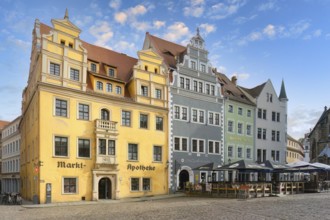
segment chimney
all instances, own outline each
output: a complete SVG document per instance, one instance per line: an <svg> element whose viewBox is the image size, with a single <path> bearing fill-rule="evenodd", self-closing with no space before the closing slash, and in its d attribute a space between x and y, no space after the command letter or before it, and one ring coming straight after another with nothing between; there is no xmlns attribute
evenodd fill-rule
<svg viewBox="0 0 330 220"><path fill-rule="evenodd" d="M236 76L232 76L231 80L234 85L237 85L237 77Z"/></svg>

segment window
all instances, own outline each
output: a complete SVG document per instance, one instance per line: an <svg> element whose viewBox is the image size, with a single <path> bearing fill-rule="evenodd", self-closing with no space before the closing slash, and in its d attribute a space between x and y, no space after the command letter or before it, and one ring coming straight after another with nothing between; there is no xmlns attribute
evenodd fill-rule
<svg viewBox="0 0 330 220"><path fill-rule="evenodd" d="M203 64L201 64L201 70L202 72L206 72L206 66Z"/></svg>
<svg viewBox="0 0 330 220"><path fill-rule="evenodd" d="M252 149L248 148L246 150L246 158L251 159L251 150Z"/></svg>
<svg viewBox="0 0 330 220"><path fill-rule="evenodd" d="M109 120L110 117L109 116L110 114L108 110L106 109L101 109L101 119L104 120Z"/></svg>
<svg viewBox="0 0 330 220"><path fill-rule="evenodd" d="M199 112L195 109L193 109L192 112L192 121L194 122L198 122L197 116L197 112Z"/></svg>
<svg viewBox="0 0 330 220"><path fill-rule="evenodd" d="M196 62L195 61L191 61L191 68L194 70L196 70Z"/></svg>
<svg viewBox="0 0 330 220"><path fill-rule="evenodd" d="M220 152L220 142L214 141L209 141L209 144L208 153L212 153L219 154Z"/></svg>
<svg viewBox="0 0 330 220"><path fill-rule="evenodd" d="M211 85L211 95L213 95L214 97L215 93L215 86L213 85Z"/></svg>
<svg viewBox="0 0 330 220"><path fill-rule="evenodd" d="M116 145L115 140L108 140L108 155L116 155Z"/></svg>
<svg viewBox="0 0 330 220"><path fill-rule="evenodd" d="M157 99L161 99L162 97L161 93L162 93L161 89L155 89L155 96Z"/></svg>
<svg viewBox="0 0 330 220"><path fill-rule="evenodd" d="M277 131L276 140L277 141L279 142L280 140L280 131Z"/></svg>
<svg viewBox="0 0 330 220"><path fill-rule="evenodd" d="M237 149L237 156L238 158L242 158L242 149L243 148L239 147Z"/></svg>
<svg viewBox="0 0 330 220"><path fill-rule="evenodd" d="M116 94L120 94L118 95L122 94L122 88L120 86L116 86Z"/></svg>
<svg viewBox="0 0 330 220"><path fill-rule="evenodd" d="M182 77L180 77L180 87L183 88L184 88L184 82L185 84L184 79L183 77Z"/></svg>
<svg viewBox="0 0 330 220"><path fill-rule="evenodd" d="M275 141L275 136L276 134L275 130L272 130L272 141Z"/></svg>
<svg viewBox="0 0 330 220"><path fill-rule="evenodd" d="M112 84L111 83L107 83L107 87L106 88L107 92L112 92Z"/></svg>
<svg viewBox="0 0 330 220"><path fill-rule="evenodd" d="M251 110L247 110L247 117L251 117Z"/></svg>
<svg viewBox="0 0 330 220"><path fill-rule="evenodd" d="M91 63L91 71L96 72L97 71L97 67L95 63Z"/></svg>
<svg viewBox="0 0 330 220"><path fill-rule="evenodd" d="M56 99L55 102L56 102L55 105L56 105L55 114L57 116L67 117L67 102L66 100Z"/></svg>
<svg viewBox="0 0 330 220"><path fill-rule="evenodd" d="M263 119L267 120L266 119L267 111L264 109L263 112Z"/></svg>
<svg viewBox="0 0 330 220"><path fill-rule="evenodd" d="M72 80L79 81L79 70L72 68L70 68L70 79Z"/></svg>
<svg viewBox="0 0 330 220"><path fill-rule="evenodd" d="M273 111L272 114L272 121L276 121L276 112Z"/></svg>
<svg viewBox="0 0 330 220"><path fill-rule="evenodd" d="M160 117L156 116L156 130L162 131L163 129L163 117Z"/></svg>
<svg viewBox="0 0 330 220"><path fill-rule="evenodd" d="M219 113L215 113L215 125L220 125L220 114Z"/></svg>
<svg viewBox="0 0 330 220"><path fill-rule="evenodd" d="M143 191L150 191L150 187L151 189L150 184L150 178L143 178L142 181L143 185L142 183L143 187Z"/></svg>
<svg viewBox="0 0 330 220"><path fill-rule="evenodd" d="M192 152L199 153L204 153L204 140L202 140L192 139L192 145L193 147Z"/></svg>
<svg viewBox="0 0 330 220"><path fill-rule="evenodd" d="M131 191L139 191L139 178L131 178Z"/></svg>
<svg viewBox="0 0 330 220"><path fill-rule="evenodd" d="M78 157L84 157L89 158L90 156L90 140L86 139L78 139Z"/></svg>
<svg viewBox="0 0 330 220"><path fill-rule="evenodd" d="M108 74L110 77L114 77L114 69L110 68L109 67Z"/></svg>
<svg viewBox="0 0 330 220"><path fill-rule="evenodd" d="M122 126L131 126L131 112L127 111L122 111Z"/></svg>
<svg viewBox="0 0 330 220"><path fill-rule="evenodd" d="M149 66L145 65L145 71L148 71L148 67Z"/></svg>
<svg viewBox="0 0 330 220"><path fill-rule="evenodd" d="M186 107L182 107L182 114L181 119L183 120L187 120L187 108Z"/></svg>
<svg viewBox="0 0 330 220"><path fill-rule="evenodd" d="M64 40L60 40L60 44L64 46L65 46L65 41Z"/></svg>
<svg viewBox="0 0 330 220"><path fill-rule="evenodd" d="M238 125L237 130L238 134L243 134L243 124L242 123L238 123L237 127Z"/></svg>
<svg viewBox="0 0 330 220"><path fill-rule="evenodd" d="M158 73L158 69L156 68L154 68L154 73L158 74L156 73Z"/></svg>
<svg viewBox="0 0 330 220"><path fill-rule="evenodd" d="M246 128L246 133L247 135L251 135L252 133L252 126L251 125L247 125Z"/></svg>
<svg viewBox="0 0 330 220"><path fill-rule="evenodd" d="M233 146L228 146L228 157L233 157Z"/></svg>
<svg viewBox="0 0 330 220"><path fill-rule="evenodd" d="M272 150L271 153L271 158L274 162L275 160L275 150Z"/></svg>
<svg viewBox="0 0 330 220"><path fill-rule="evenodd" d="M277 113L277 122L280 122L280 113Z"/></svg>
<svg viewBox="0 0 330 220"><path fill-rule="evenodd" d="M262 117L262 109L258 108L257 117L261 119Z"/></svg>
<svg viewBox="0 0 330 220"><path fill-rule="evenodd" d="M199 84L199 92L202 93L203 93L203 83L201 82L197 83Z"/></svg>
<svg viewBox="0 0 330 220"><path fill-rule="evenodd" d="M77 178L63 178L63 192L66 194L73 194L77 193Z"/></svg>
<svg viewBox="0 0 330 220"><path fill-rule="evenodd" d="M162 160L162 147L160 146L154 146L153 151L154 149L153 154L153 160L159 162L163 161Z"/></svg>
<svg viewBox="0 0 330 220"><path fill-rule="evenodd" d="M176 119L180 119L180 107L178 106L174 106L174 118Z"/></svg>
<svg viewBox="0 0 330 220"><path fill-rule="evenodd" d="M233 107L234 106L230 105L228 107L228 112L233 113Z"/></svg>
<svg viewBox="0 0 330 220"><path fill-rule="evenodd" d="M68 138L66 137L55 136L55 156L68 156Z"/></svg>
<svg viewBox="0 0 330 220"><path fill-rule="evenodd" d="M199 121L200 123L204 123L204 111L199 111Z"/></svg>
<svg viewBox="0 0 330 220"><path fill-rule="evenodd" d="M96 85L97 90L101 90L102 92L103 88L103 83L99 81L98 82L97 80Z"/></svg>
<svg viewBox="0 0 330 220"><path fill-rule="evenodd" d="M78 118L82 120L89 120L89 105L83 104L79 104L79 116Z"/></svg>
<svg viewBox="0 0 330 220"><path fill-rule="evenodd" d="M141 86L141 95L144 96L148 96L148 87L146 86Z"/></svg>
<svg viewBox="0 0 330 220"><path fill-rule="evenodd" d="M99 139L99 154L102 155L106 155L106 140L104 139Z"/></svg>
<svg viewBox="0 0 330 220"><path fill-rule="evenodd" d="M185 138L175 137L174 140L174 149L177 151L187 151L188 147L187 149L187 142L188 144L187 138Z"/></svg>
<svg viewBox="0 0 330 220"><path fill-rule="evenodd" d="M233 132L233 121L228 121L228 132Z"/></svg>
<svg viewBox="0 0 330 220"><path fill-rule="evenodd" d="M69 47L72 48L73 48L73 44L71 43L69 43Z"/></svg>
<svg viewBox="0 0 330 220"><path fill-rule="evenodd" d="M206 84L206 94L208 94L209 96L210 92L210 85L208 84Z"/></svg>
<svg viewBox="0 0 330 220"><path fill-rule="evenodd" d="M198 82L194 80L193 83L193 88L196 93L198 90Z"/></svg>
<svg viewBox="0 0 330 220"><path fill-rule="evenodd" d="M53 63L51 61L50 66L50 74L58 76L60 76L60 66L59 64Z"/></svg>
<svg viewBox="0 0 330 220"><path fill-rule="evenodd" d="M238 113L239 115L243 115L243 110L240 106L238 109Z"/></svg>
<svg viewBox="0 0 330 220"><path fill-rule="evenodd" d="M140 114L140 128L148 128L148 115L144 114Z"/></svg>
<svg viewBox="0 0 330 220"><path fill-rule="evenodd" d="M262 139L262 129L260 128L258 128L257 133L257 137L258 139Z"/></svg>
<svg viewBox="0 0 330 220"><path fill-rule="evenodd" d="M190 90L190 79L187 78L185 79L186 83L186 89L189 90Z"/></svg>
<svg viewBox="0 0 330 220"><path fill-rule="evenodd" d="M129 144L128 147L128 160L138 160L138 145L136 144Z"/></svg>
<svg viewBox="0 0 330 220"><path fill-rule="evenodd" d="M266 140L267 139L266 136L266 129L263 129L263 139Z"/></svg>
<svg viewBox="0 0 330 220"><path fill-rule="evenodd" d="M212 124L214 123L214 114L211 112L209 112L209 122L207 123Z"/></svg>

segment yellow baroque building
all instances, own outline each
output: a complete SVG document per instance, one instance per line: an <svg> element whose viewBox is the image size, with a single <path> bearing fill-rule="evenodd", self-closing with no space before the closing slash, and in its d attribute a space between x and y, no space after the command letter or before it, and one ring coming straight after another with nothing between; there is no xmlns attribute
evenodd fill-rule
<svg viewBox="0 0 330 220"><path fill-rule="evenodd" d="M168 194L168 81L167 70L161 58L152 49L138 51L138 59L84 42L79 37L81 30L70 21L67 10L63 19L52 19L52 28L36 20L33 32L33 37L28 85L23 91L21 131L22 135L21 162L21 191L24 198L39 203L62 202L86 200L113 199Z"/></svg>

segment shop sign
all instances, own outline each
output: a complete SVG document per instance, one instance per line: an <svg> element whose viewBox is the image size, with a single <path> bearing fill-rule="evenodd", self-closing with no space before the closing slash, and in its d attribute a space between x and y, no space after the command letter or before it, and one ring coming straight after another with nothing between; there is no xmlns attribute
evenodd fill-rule
<svg viewBox="0 0 330 220"><path fill-rule="evenodd" d="M76 162L77 163L70 163L62 161L58 161L57 164L57 168L81 168L81 169L86 166L85 164Z"/></svg>
<svg viewBox="0 0 330 220"><path fill-rule="evenodd" d="M156 168L154 167L156 166L152 166L148 165L150 166L139 165L133 166L135 165L129 164L127 166L127 170L131 170L132 171L136 170L139 171L137 170L146 171L155 171Z"/></svg>

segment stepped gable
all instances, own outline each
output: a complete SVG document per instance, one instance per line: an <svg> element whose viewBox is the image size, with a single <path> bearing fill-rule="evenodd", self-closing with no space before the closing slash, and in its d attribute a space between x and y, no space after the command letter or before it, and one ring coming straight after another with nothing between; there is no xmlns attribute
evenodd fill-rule
<svg viewBox="0 0 330 220"><path fill-rule="evenodd" d="M170 42L152 35L147 32L146 34L154 48L164 59L164 61L168 66L176 69L177 59L180 56L186 52L187 48L181 45Z"/></svg>
<svg viewBox="0 0 330 220"><path fill-rule="evenodd" d="M238 88L237 88L236 84L231 81L225 74L219 73L217 72L216 74L221 85L222 87L223 85L223 95L231 100L237 101L243 103L250 105L254 105L254 103L249 100L242 91Z"/></svg>

